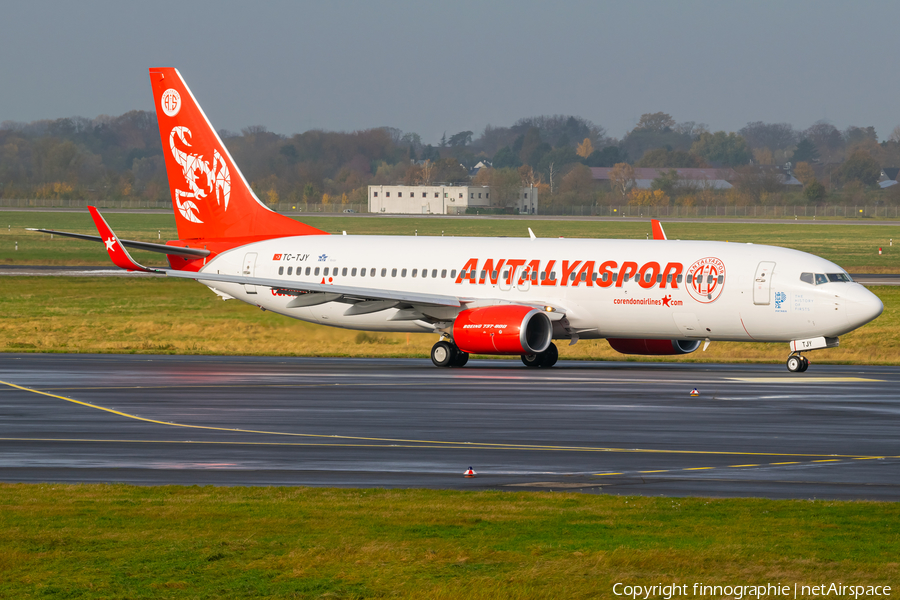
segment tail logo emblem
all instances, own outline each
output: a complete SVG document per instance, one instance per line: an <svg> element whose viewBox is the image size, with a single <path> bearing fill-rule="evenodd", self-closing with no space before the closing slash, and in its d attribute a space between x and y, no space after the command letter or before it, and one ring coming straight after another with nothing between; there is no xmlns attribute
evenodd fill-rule
<svg viewBox="0 0 900 600"><path fill-rule="evenodd" d="M175 189L175 203L181 215L192 223L204 223L198 216L199 208L194 201L205 197L212 192L218 205L227 211L230 194L230 174L227 166L217 150L213 150L212 166L199 154L191 154L179 148L176 144L176 136L184 147L192 148L188 140L192 135L190 130L183 126L175 126L170 133L170 147L175 160L182 168L183 174L190 191ZM199 174L205 174L206 178L204 189L198 185ZM167 91L163 98L164 109ZM174 112L180 107L180 101Z"/></svg>
<svg viewBox="0 0 900 600"><path fill-rule="evenodd" d="M174 89L170 88L162 94L161 103L161 107L164 113L165 114L170 117L177 115L181 107L181 103L180 94Z"/></svg>

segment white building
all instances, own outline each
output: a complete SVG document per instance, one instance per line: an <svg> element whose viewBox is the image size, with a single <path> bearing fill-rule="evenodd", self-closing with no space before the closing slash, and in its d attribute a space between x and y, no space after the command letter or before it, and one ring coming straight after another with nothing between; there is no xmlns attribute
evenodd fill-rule
<svg viewBox="0 0 900 600"><path fill-rule="evenodd" d="M468 208L498 208L492 201L491 187L485 186L443 185L420 185L416 186L396 185L370 185L368 189L368 209L370 213L411 214L465 214ZM515 210L521 214L538 214L538 188L529 187L519 189L518 200Z"/></svg>

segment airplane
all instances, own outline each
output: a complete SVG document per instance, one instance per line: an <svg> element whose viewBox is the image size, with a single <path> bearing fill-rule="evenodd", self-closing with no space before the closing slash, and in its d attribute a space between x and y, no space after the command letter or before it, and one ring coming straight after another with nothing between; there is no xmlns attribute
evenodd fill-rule
<svg viewBox="0 0 900 600"><path fill-rule="evenodd" d="M803 352L838 346L840 336L870 322L883 312L883 303L835 263L789 248L711 241L668 240L660 222L652 220L653 240L537 238L529 227L529 238L495 238L332 235L272 211L257 198L176 68L149 69L179 239L162 244L119 239L95 207L88 207L100 236L40 229L35 230L103 242L113 263L122 268L196 280L226 300L235 299L284 316L335 327L367 331L433 333L439 337L430 354L437 367L464 367L470 354L519 355L526 367L550 368L558 361L557 340L605 339L620 354L684 356L714 341L790 343L786 367L792 373L806 372L810 362ZM134 261L126 248L166 253L170 268L148 268Z"/></svg>

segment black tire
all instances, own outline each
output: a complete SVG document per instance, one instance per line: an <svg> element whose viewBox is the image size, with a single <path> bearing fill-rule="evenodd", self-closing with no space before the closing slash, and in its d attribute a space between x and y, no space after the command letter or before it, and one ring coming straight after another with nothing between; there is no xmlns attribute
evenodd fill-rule
<svg viewBox="0 0 900 600"><path fill-rule="evenodd" d="M460 350L454 346L456 350L456 356L451 366L454 367L462 367L466 365L469 358L469 354Z"/></svg>
<svg viewBox="0 0 900 600"><path fill-rule="evenodd" d="M440 367L448 367L452 365L457 353L455 348L456 347L447 342L441 341L434 345L431 351L431 358L434 365Z"/></svg>
<svg viewBox="0 0 900 600"><path fill-rule="evenodd" d="M555 344L551 343L548 348L544 352L540 353L541 358L541 362L540 366L544 368L548 368L552 367L557 363L558 359L558 350Z"/></svg>
<svg viewBox="0 0 900 600"><path fill-rule="evenodd" d="M528 367L535 368L540 367L542 362L540 354L535 354L529 355L521 355L521 359L524 365Z"/></svg>
<svg viewBox="0 0 900 600"><path fill-rule="evenodd" d="M795 373L802 372L803 362L802 357L798 356L790 356L787 360L786 365L789 372Z"/></svg>
<svg viewBox="0 0 900 600"><path fill-rule="evenodd" d="M809 367L809 361L806 357L802 357L802 360L803 364L800 372L806 372Z"/></svg>

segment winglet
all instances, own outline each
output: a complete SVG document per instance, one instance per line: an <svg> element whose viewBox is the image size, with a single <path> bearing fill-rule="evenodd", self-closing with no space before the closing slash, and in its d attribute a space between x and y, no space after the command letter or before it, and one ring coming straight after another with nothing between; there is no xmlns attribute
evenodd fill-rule
<svg viewBox="0 0 900 600"><path fill-rule="evenodd" d="M667 238L665 234L662 226L659 220L655 219L651 219L653 238L655 240L666 240Z"/></svg>
<svg viewBox="0 0 900 600"><path fill-rule="evenodd" d="M132 271L157 272L157 270L149 269L134 261L126 249L105 220L94 206L88 206L89 211L99 232L100 236L113 263L118 267Z"/></svg>

